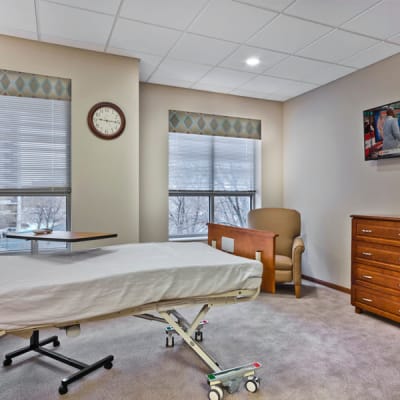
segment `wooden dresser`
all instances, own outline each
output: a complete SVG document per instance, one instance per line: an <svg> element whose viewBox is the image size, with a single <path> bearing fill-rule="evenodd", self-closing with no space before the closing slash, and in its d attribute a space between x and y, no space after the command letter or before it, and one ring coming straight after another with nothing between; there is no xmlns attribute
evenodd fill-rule
<svg viewBox="0 0 400 400"><path fill-rule="evenodd" d="M351 292L351 304L355 306L355 311L359 313L364 310L377 314L395 321L400 322L400 217L376 216L352 215L352 269Z"/></svg>

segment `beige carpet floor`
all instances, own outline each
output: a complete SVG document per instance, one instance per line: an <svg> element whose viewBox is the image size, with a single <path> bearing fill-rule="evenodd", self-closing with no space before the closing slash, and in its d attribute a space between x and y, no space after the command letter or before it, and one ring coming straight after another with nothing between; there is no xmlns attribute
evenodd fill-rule
<svg viewBox="0 0 400 400"><path fill-rule="evenodd" d="M242 388L234 394L225 393L225 400L254 399L285 400L400 400L400 325L367 313L355 314L348 295L307 282L301 299L295 299L292 287L280 287L276 295L262 294L252 302L213 308L207 316L209 323L204 334L204 346L227 368L258 360L264 365L257 375L261 378L261 389L253 395ZM123 400L127 399L144 400L207 399L208 387L206 376L209 370L195 354L178 338L174 348L165 348L164 326L157 322L129 317L82 325L81 336L69 339L59 330L42 331L41 337L59 333L61 344L57 351L85 362L92 362L109 354L115 355L114 367L110 370L101 369L70 386L67 395L61 396L57 393L60 380L76 370L65 365L33 353L18 357L10 367L0 367L0 400L48 400L53 399L76 400ZM9 335L0 339L0 356L26 344L23 339ZM188 309L190 315L195 311Z"/></svg>

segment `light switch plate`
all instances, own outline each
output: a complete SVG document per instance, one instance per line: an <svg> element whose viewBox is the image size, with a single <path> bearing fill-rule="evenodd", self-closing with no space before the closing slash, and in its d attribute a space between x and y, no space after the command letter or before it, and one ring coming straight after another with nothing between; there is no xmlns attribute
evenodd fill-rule
<svg viewBox="0 0 400 400"><path fill-rule="evenodd" d="M230 253L234 253L234 239L222 236L221 244L221 248L222 250Z"/></svg>

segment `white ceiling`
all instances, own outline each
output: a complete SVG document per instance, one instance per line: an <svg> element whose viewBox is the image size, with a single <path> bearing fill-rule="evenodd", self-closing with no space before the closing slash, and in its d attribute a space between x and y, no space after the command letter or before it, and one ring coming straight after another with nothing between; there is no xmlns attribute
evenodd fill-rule
<svg viewBox="0 0 400 400"><path fill-rule="evenodd" d="M0 33L13 36L133 57L140 58L140 81L146 82L282 101L292 98L400 52L400 0L29 0L0 0ZM245 58L256 55L262 61L256 68L245 65Z"/></svg>

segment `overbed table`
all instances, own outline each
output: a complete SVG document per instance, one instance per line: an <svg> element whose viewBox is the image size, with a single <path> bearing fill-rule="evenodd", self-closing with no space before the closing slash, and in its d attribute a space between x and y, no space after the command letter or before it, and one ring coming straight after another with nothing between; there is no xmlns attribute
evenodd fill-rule
<svg viewBox="0 0 400 400"><path fill-rule="evenodd" d="M31 254L38 254L38 241L46 241L63 242L70 243L93 240L104 239L115 237L117 237L117 233L82 232L60 231L55 231L45 234L35 234L34 232L16 233L7 233L5 237L16 239L22 239L31 241Z"/></svg>

